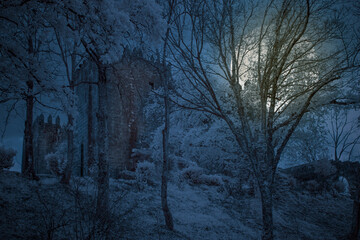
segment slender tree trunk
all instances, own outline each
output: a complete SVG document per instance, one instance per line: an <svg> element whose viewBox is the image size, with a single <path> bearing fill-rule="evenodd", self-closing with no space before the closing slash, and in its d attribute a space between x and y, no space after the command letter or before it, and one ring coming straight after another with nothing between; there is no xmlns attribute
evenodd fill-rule
<svg viewBox="0 0 360 240"><path fill-rule="evenodd" d="M67 135L67 145L68 143L67 150L67 162L66 167L62 176L62 178L60 182L64 184L69 184L70 182L72 171L73 162L74 154L74 146L73 141L74 143L73 124L74 120L72 115L70 113L68 116L68 128L66 133Z"/></svg>
<svg viewBox="0 0 360 240"><path fill-rule="evenodd" d="M30 177L35 180L39 180L35 173L34 165L33 142L33 134L32 130L33 116L34 98L33 93L34 83L29 73L26 85L27 85L26 102L26 117L24 135L24 144L25 142L23 161L22 166L23 166L22 170L22 174L27 177ZM33 42L31 36L28 39L28 54L31 55L34 53ZM29 61L29 66L33 65Z"/></svg>
<svg viewBox="0 0 360 240"><path fill-rule="evenodd" d="M161 196L162 208L165 219L165 221L166 225L169 230L173 230L174 228L172 215L169 209L167 201L167 181L169 166L168 155L168 150L169 128L169 110L168 89L168 77L165 73L165 77L163 77L164 88L165 94L164 100L165 106L165 126L163 132L163 164L162 175L161 192Z"/></svg>
<svg viewBox="0 0 360 240"><path fill-rule="evenodd" d="M338 161L339 160L337 152L337 146L338 148L337 144L335 144L334 151L334 155L335 161Z"/></svg>
<svg viewBox="0 0 360 240"><path fill-rule="evenodd" d="M109 179L107 155L108 155L107 144L108 133L107 128L107 120L106 109L107 101L106 70L104 66L100 63L98 63L98 92L99 92L97 120L98 124L97 128L98 134L97 138L98 148L98 187L97 206L96 213L98 217L102 220L106 220L108 216L109 206Z"/></svg>
<svg viewBox="0 0 360 240"><path fill-rule="evenodd" d="M274 238L273 233L273 211L272 213L273 202L272 189L268 182L263 183L259 184L261 197L262 209L263 230L262 236L262 240L271 240Z"/></svg>
<svg viewBox="0 0 360 240"><path fill-rule="evenodd" d="M68 112L68 124L66 133L67 135L67 162L66 167L62 176L61 183L65 184L69 184L71 179L74 155L74 133L73 129L74 125L74 118L72 114ZM71 56L71 77L70 79L70 75L68 75L69 87L73 95L75 94L75 85L74 81L75 77L76 55L75 50ZM75 107L75 103L73 98L72 97L70 102L71 106L70 108L71 110Z"/></svg>
<svg viewBox="0 0 360 240"><path fill-rule="evenodd" d="M354 201L353 206L352 220L350 236L349 237L350 240L357 240L359 235L360 221L360 191L358 188L355 193Z"/></svg>
<svg viewBox="0 0 360 240"><path fill-rule="evenodd" d="M267 160L264 162L260 162L261 166L261 169L257 175L258 177L258 181L261 199L262 209L262 217L263 227L262 236L262 240L271 240L275 238L273 233L274 229L273 218L273 202L274 176L276 171L273 167L274 162L272 156L271 149L267 149L266 157L263 157Z"/></svg>
<svg viewBox="0 0 360 240"><path fill-rule="evenodd" d="M33 94L33 81L29 80L30 81L27 81L28 92L26 98L26 117L24 135L24 153L22 167L22 174L27 177L30 177L35 180L39 180L35 173L34 165L33 142L32 121L33 123L33 114L34 98L32 94Z"/></svg>
<svg viewBox="0 0 360 240"><path fill-rule="evenodd" d="M88 175L89 173L90 175L89 170L93 165L95 161L94 156L94 151L93 132L93 101L92 90L92 86L90 83L88 90L88 97L89 95L88 102L87 116L88 124L88 132L87 130L88 138L87 142L88 150L88 156L87 161Z"/></svg>
<svg viewBox="0 0 360 240"><path fill-rule="evenodd" d="M162 175L161 192L161 196L162 208L167 228L172 231L174 227L172 215L168 206L167 197L167 189L169 166L170 164L168 156L169 156L169 151L168 147L169 143L169 111L170 107L169 96L168 81L170 77L170 69L167 68L166 63L166 53L169 37L170 32L170 28L168 27L166 32L165 39L163 47L162 68L160 74L161 79L163 83L164 89L164 100L165 124L163 132L163 164ZM168 0L169 12L167 23L170 24L172 17L173 12L175 7L176 1Z"/></svg>

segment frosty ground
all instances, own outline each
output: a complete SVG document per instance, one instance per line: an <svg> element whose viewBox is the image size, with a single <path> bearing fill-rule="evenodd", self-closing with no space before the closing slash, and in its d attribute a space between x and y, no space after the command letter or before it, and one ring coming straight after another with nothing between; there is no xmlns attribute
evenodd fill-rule
<svg viewBox="0 0 360 240"><path fill-rule="evenodd" d="M101 239L105 238L101 231L107 231L107 237L111 239L260 239L261 229L261 205L256 188L254 194L229 194L224 183L218 185L195 184L182 180L174 173L169 184L169 204L173 215L175 228L173 232L166 230L161 209L160 188L160 179L155 178L152 183L140 183L136 180L110 179L112 214L112 222L102 226L92 218L95 208L94 204L96 197L94 182L89 178L74 178L70 186L61 185L55 177L43 176L40 181L30 181L13 172L3 171L0 175L0 211L1 215L0 230L0 239ZM291 177L283 174L278 179L279 185L274 197L274 212L275 234L276 239L341 239L349 230L351 218L352 202L348 195L335 192L328 192L316 193L303 190L295 190L291 185Z"/></svg>

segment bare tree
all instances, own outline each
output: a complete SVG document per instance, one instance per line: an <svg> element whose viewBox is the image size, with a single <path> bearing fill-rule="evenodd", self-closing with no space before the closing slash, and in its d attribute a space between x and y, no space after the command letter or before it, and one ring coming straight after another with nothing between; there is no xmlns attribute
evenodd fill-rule
<svg viewBox="0 0 360 240"><path fill-rule="evenodd" d="M168 82L170 77L171 76L166 62L168 43L170 31L170 27L167 27L165 36L163 49L162 66L160 74L161 80L163 84L164 90L164 102L165 110L164 108L165 120L165 125L162 133L163 135L163 163L162 172L161 195L162 209L164 214L166 226L170 230L174 230L172 215L168 206L167 197L167 188L169 165L169 131L170 107ZM168 5L167 8L168 9L167 24L170 26L171 22L172 22L175 9L177 2L176 0L167 0Z"/></svg>
<svg viewBox="0 0 360 240"><path fill-rule="evenodd" d="M347 110L343 111L337 108L331 111L330 118L330 127L328 133L330 137L331 141L331 146L334 152L334 160L337 161L343 159L344 155L347 155L347 160L351 160L356 146L360 145L359 123L357 118L353 119L349 119Z"/></svg>
<svg viewBox="0 0 360 240"><path fill-rule="evenodd" d="M251 164L260 192L262 205L263 239L273 239L273 217L272 210L275 173L283 151L304 115L329 100L326 93L334 87L337 80L349 75L348 73L356 68L356 55L350 47L344 52L344 42L339 41L336 31L340 19L333 19L331 12L336 11L336 2L307 0L303 1L284 0L280 1L252 1L242 2L233 0L211 1L202 1L184 0L181 7L184 13L176 21L175 28L170 37L171 48L174 58L174 65L181 71L192 91L183 91L179 104L185 107L210 113L222 118L235 136L239 149L245 154L245 160Z"/></svg>
<svg viewBox="0 0 360 240"><path fill-rule="evenodd" d="M68 122L66 127L67 137L67 161L66 166L62 175L61 182L65 184L69 184L72 172L74 153L74 112L76 111L75 96L75 72L80 63L83 58L80 54L80 40L76 37L81 30L78 26L75 16L68 16L62 16L62 22L68 22L68 24L75 33L73 35L67 36L68 32L60 27L53 21L50 18L49 21L53 29L55 37L55 41L57 45L58 49L58 53L63 64L65 71L66 87L64 87L62 95L66 95L66 99L63 102L62 107L68 118ZM74 19L69 19L71 17Z"/></svg>
<svg viewBox="0 0 360 240"><path fill-rule="evenodd" d="M24 139L24 151L22 165L22 171L23 175L28 176L34 179L37 179L34 168L33 139L32 129L34 104L41 101L37 97L44 91L55 91L52 85L51 68L45 63L49 61L47 54L49 37L47 34L44 18L42 16L47 7L37 2L32 4L25 2L21 3L17 2L12 3L6 2L0 4L1 31L4 33L0 46L1 55L3 59L1 69L2 80L0 90L0 103L5 103L14 100L23 99L26 104Z"/></svg>
<svg viewBox="0 0 360 240"><path fill-rule="evenodd" d="M98 107L96 115L97 119L97 147L98 151L97 156L98 174L97 178L98 188L97 207L96 211L99 218L103 220L107 218L109 202L109 180L108 147L108 104L108 70L110 65L119 60L125 41L139 42L144 37L156 34L154 30L157 26L158 22L151 9L156 6L155 2L148 3L144 1L131 1L93 0L85 2L81 1L74 3L70 0L63 9L66 13L75 16L80 30L78 38L88 57L96 66L97 76L96 84L98 91L98 96L97 101ZM68 25L72 31L75 29Z"/></svg>

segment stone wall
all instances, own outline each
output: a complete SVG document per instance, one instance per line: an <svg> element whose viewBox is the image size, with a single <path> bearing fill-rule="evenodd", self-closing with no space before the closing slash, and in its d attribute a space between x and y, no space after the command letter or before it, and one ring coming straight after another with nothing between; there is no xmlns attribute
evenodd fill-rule
<svg viewBox="0 0 360 240"><path fill-rule="evenodd" d="M109 135L108 138L108 150L109 168L111 175L115 176L123 170L135 170L136 164L131 158L131 152L133 148L137 147L142 136L146 134L145 120L143 114L143 108L146 98L151 90L161 85L159 73L160 62L143 58L139 52L135 51L125 51L121 61L116 64L107 67L107 78L108 84L107 95L107 123ZM75 134L75 142L74 173L78 175L91 173L91 168L96 168L96 166L90 162L89 150L91 146L90 142L93 141L94 145L94 160L96 160L96 114L98 107L98 103L97 85L88 83L97 82L97 77L96 66L88 60L81 65L76 74L78 85L76 92L78 96L78 105L79 113L77 118ZM89 124L89 117L92 118L92 124ZM89 142L89 132L92 138ZM87 82L82 85L81 82Z"/></svg>
<svg viewBox="0 0 360 240"><path fill-rule="evenodd" d="M49 115L47 121L44 120L44 115L42 114L36 118L33 124L33 137L34 159L34 166L36 174L48 174L50 173L47 162L44 160L47 154L55 152L57 147L60 143L64 142L66 138L66 134L64 130L60 124L60 119L58 116L53 124L52 115Z"/></svg>
<svg viewBox="0 0 360 240"><path fill-rule="evenodd" d="M96 66L90 62L84 62L81 66L80 70L76 72L76 78L77 86L75 90L78 99L77 103L78 113L76 117L74 136L74 155L73 174L80 176L87 175L91 172L91 168L94 167L91 160L88 159L96 158L95 144L96 136L96 121L97 99L97 86L91 82L95 83L97 79L97 75Z"/></svg>

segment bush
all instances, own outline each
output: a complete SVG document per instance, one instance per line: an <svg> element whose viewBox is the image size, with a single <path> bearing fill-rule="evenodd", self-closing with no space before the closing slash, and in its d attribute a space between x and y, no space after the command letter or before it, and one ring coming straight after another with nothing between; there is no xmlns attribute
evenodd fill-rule
<svg viewBox="0 0 360 240"><path fill-rule="evenodd" d="M155 170L155 164L147 161L142 161L144 162L140 162L137 164L136 173L136 179L140 188L142 189L145 185L153 185L154 183L153 178L154 180Z"/></svg>
<svg viewBox="0 0 360 240"><path fill-rule="evenodd" d="M192 184L201 184L202 182L201 176L203 175L203 169L199 168L201 167L193 166L192 166L190 167L185 168L181 171L180 176L181 180L187 180Z"/></svg>
<svg viewBox="0 0 360 240"><path fill-rule="evenodd" d="M180 172L180 179L182 180L186 180L191 184L197 185L198 184L204 184L210 186L218 186L222 185L223 182L221 177L216 175L210 175L204 174L204 172L202 168L196 166L192 166L184 169Z"/></svg>
<svg viewBox="0 0 360 240"><path fill-rule="evenodd" d="M62 172L60 169L59 164L59 157L58 155L54 153L50 153L45 156L45 159L48 164L48 167L51 172L57 176L60 176Z"/></svg>
<svg viewBox="0 0 360 240"><path fill-rule="evenodd" d="M249 196L254 197L255 195L255 188L254 184L253 179L247 179L246 181L238 179L239 178L227 177L226 176L222 178L222 184L220 190L220 191L225 193L227 196L231 196L239 199L244 197L245 196Z"/></svg>
<svg viewBox="0 0 360 240"><path fill-rule="evenodd" d="M333 185L334 189L339 193L345 194L349 194L349 184L346 178L345 178L341 176Z"/></svg>
<svg viewBox="0 0 360 240"><path fill-rule="evenodd" d="M320 184L315 180L310 180L306 182L305 189L312 193L319 193L323 191L323 186Z"/></svg>
<svg viewBox="0 0 360 240"><path fill-rule="evenodd" d="M15 150L10 148L8 149L2 146L0 146L0 170L4 169L8 169L11 168L14 164L14 157L16 156L16 152Z"/></svg>
<svg viewBox="0 0 360 240"><path fill-rule="evenodd" d="M223 183L222 178L220 176L216 175L202 175L201 180L202 178L202 183L209 186L221 186Z"/></svg>
<svg viewBox="0 0 360 240"><path fill-rule="evenodd" d="M45 156L45 160L47 163L47 167L51 172L57 176L61 176L64 173L68 159L67 158L67 147L66 143L60 143L62 144L58 145L56 150L54 153L50 153Z"/></svg>

